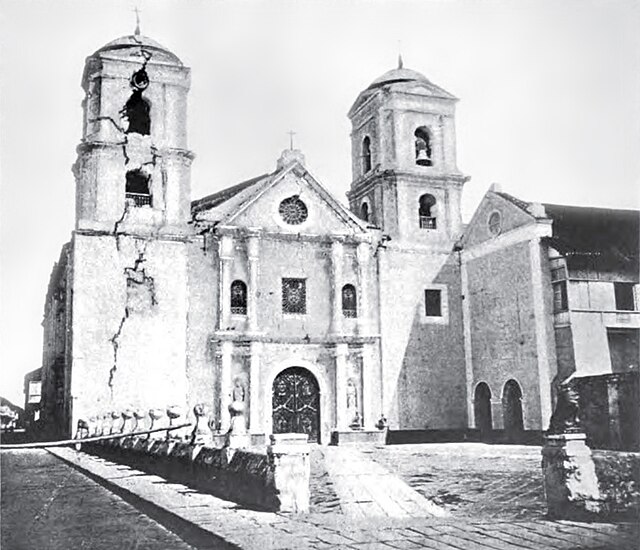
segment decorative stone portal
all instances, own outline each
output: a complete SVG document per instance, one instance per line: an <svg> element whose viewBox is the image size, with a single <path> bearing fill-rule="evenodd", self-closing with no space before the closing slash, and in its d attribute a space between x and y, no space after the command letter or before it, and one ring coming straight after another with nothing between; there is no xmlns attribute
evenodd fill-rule
<svg viewBox="0 0 640 550"><path fill-rule="evenodd" d="M320 442L319 430L320 426L320 393L318 383L313 374L303 367L290 367L278 374L273 383L272 398L273 422L273 434L292 433L303 433L308 435L309 442Z"/></svg>

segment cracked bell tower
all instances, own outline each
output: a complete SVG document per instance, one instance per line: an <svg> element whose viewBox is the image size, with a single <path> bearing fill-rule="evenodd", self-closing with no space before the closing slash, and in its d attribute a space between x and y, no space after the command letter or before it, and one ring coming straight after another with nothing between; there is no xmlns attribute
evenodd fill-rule
<svg viewBox="0 0 640 550"><path fill-rule="evenodd" d="M128 226L133 231L176 231L190 218L190 167L193 155L187 148L186 113L188 92L190 85L190 71L178 57L150 38L140 35L137 27L136 33L110 42L87 58L82 81L85 93L82 141L78 147L78 158L73 168L76 181L76 228L81 229L116 232Z"/></svg>
<svg viewBox="0 0 640 550"><path fill-rule="evenodd" d="M187 393L186 352L188 301L188 252L192 231L190 222L190 169L193 155L187 148L186 119L190 72L175 54L137 32L108 43L87 58L81 83L85 92L82 138L73 170L76 182L76 228L57 270L64 269L66 279L64 349L51 351L51 372L57 368L65 373L59 389L52 390L64 395L64 408L59 407L67 425L67 433L72 433L79 418L103 417L111 411L165 409L172 406L185 407Z"/></svg>

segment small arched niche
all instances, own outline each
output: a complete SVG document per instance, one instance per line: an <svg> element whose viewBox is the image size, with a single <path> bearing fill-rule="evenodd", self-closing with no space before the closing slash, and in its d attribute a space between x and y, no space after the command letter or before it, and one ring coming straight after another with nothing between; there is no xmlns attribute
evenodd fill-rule
<svg viewBox="0 0 640 550"><path fill-rule="evenodd" d="M360 215L361 219L367 222L369 222L370 218L369 205L366 201L362 203L360 211Z"/></svg>
<svg viewBox="0 0 640 550"><path fill-rule="evenodd" d="M416 129L414 133L415 159L415 164L422 166L433 166L432 155L432 144L431 135L427 127L421 126Z"/></svg>

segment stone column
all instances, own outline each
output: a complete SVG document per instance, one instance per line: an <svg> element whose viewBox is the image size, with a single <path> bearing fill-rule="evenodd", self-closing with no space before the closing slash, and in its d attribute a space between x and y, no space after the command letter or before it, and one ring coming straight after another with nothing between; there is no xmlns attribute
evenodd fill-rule
<svg viewBox="0 0 640 550"><path fill-rule="evenodd" d="M357 333L360 335L366 335L369 331L369 315L370 309L369 304L368 285L369 287L368 279L370 252L369 244L364 242L357 245L356 253L357 255L358 275L357 302L358 313L357 322Z"/></svg>
<svg viewBox="0 0 640 550"><path fill-rule="evenodd" d="M607 385L608 409L608 421L609 435L608 439L612 449L620 450L622 444L622 438L620 420L619 387L620 378L614 375L610 375L606 377Z"/></svg>
<svg viewBox="0 0 640 550"><path fill-rule="evenodd" d="M491 407L492 429L497 430L503 429L504 427L503 408L501 399L491 399L490 403Z"/></svg>
<svg viewBox="0 0 640 550"><path fill-rule="evenodd" d="M231 377L233 342L229 341L224 341L220 347L221 362L220 375L220 413L221 431L226 432L230 427L230 417L229 406L231 402L231 396L232 386Z"/></svg>
<svg viewBox="0 0 640 550"><path fill-rule="evenodd" d="M348 344L337 344L335 349L336 361L336 374L335 378L336 382L335 394L336 404L336 426L339 431L347 430L350 419L348 419L346 414L347 404L347 368Z"/></svg>
<svg viewBox="0 0 640 550"><path fill-rule="evenodd" d="M249 430L251 434L259 434L262 430L262 424L259 420L260 416L260 389L259 384L260 354L262 350L262 344L259 342L251 342L250 347L250 386L249 393L250 397Z"/></svg>
<svg viewBox="0 0 640 550"><path fill-rule="evenodd" d="M342 242L335 240L332 243L332 285L333 289L332 302L332 315L331 332L334 334L342 334L342 306L341 302L342 280L343 248Z"/></svg>
<svg viewBox="0 0 640 550"><path fill-rule="evenodd" d="M219 242L219 250L220 264L219 281L220 285L219 292L219 330L226 330L230 324L230 302L231 270L233 259L233 238L229 235L223 235Z"/></svg>
<svg viewBox="0 0 640 550"><path fill-rule="evenodd" d="M259 255L259 235L255 233L248 236L247 243L248 268L249 273L247 305L248 321L248 332L255 333L258 329L258 304L257 306Z"/></svg>
<svg viewBox="0 0 640 550"><path fill-rule="evenodd" d="M283 512L304 513L309 511L310 497L310 461L309 457L310 451L306 434L279 434L270 436L270 444L267 449L268 462L271 475L268 476L267 487L274 502L270 503L277 511Z"/></svg>
<svg viewBox="0 0 640 550"><path fill-rule="evenodd" d="M600 510L600 496L595 468L591 453L585 442L586 436L582 432L546 436L542 452L543 458L542 463L545 493L550 518L581 520L588 519Z"/></svg>

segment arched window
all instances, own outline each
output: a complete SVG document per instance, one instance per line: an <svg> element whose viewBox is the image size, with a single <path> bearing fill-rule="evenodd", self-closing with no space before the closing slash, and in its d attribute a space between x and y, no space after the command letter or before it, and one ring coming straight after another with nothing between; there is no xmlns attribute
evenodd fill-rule
<svg viewBox="0 0 640 550"><path fill-rule="evenodd" d="M510 379L505 384L503 389L502 402L504 427L508 440L514 442L518 442L518 434L524 430L523 420L522 399L522 391L517 381Z"/></svg>
<svg viewBox="0 0 640 550"><path fill-rule="evenodd" d="M247 311L247 288L245 283L240 280L234 280L231 285L231 313L237 315L246 315Z"/></svg>
<svg viewBox="0 0 640 550"><path fill-rule="evenodd" d="M149 183L150 183L150 175L139 169L126 172L126 185L125 192L127 201L131 201L136 206L152 205L152 200Z"/></svg>
<svg viewBox="0 0 640 550"><path fill-rule="evenodd" d="M142 95L142 90L135 90L127 101L124 108L124 115L128 122L126 133L135 133L143 135L150 135L150 104Z"/></svg>
<svg viewBox="0 0 640 550"><path fill-rule="evenodd" d="M357 294L354 285L347 284L342 287L342 310L344 317L353 318L357 317Z"/></svg>
<svg viewBox="0 0 640 550"><path fill-rule="evenodd" d="M371 151L371 147L370 138L366 135L362 143L362 159L363 175L370 171L372 166Z"/></svg>
<svg viewBox="0 0 640 550"><path fill-rule="evenodd" d="M417 165L424 166L432 166L432 150L430 133L426 127L419 127L414 131L415 141L415 161Z"/></svg>
<svg viewBox="0 0 640 550"><path fill-rule="evenodd" d="M360 217L365 221L369 222L369 206L367 202L363 202L361 206L361 213Z"/></svg>
<svg viewBox="0 0 640 550"><path fill-rule="evenodd" d="M474 400L474 405L475 425L476 429L479 429L483 437L490 433L492 429L491 400L491 392L489 387L485 382L481 382L475 387Z"/></svg>
<svg viewBox="0 0 640 550"><path fill-rule="evenodd" d="M419 202L419 226L423 229L436 229L437 227L435 212L436 198L430 194L425 194L420 197Z"/></svg>

